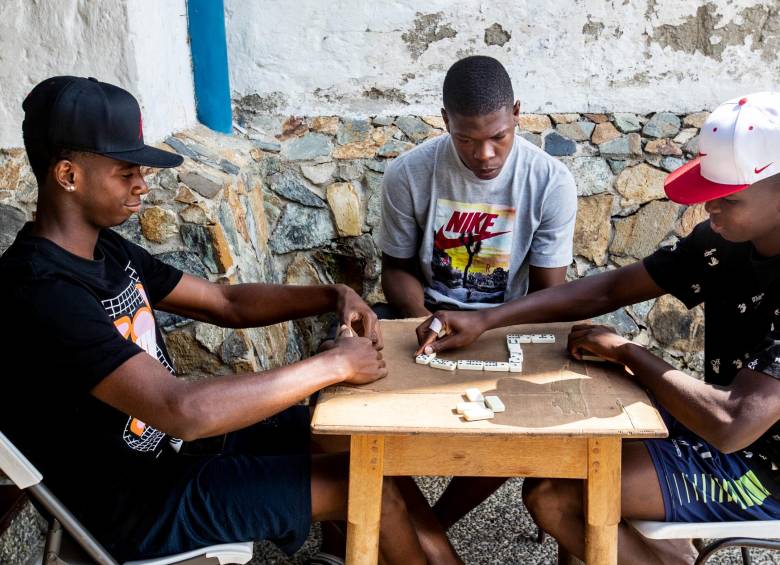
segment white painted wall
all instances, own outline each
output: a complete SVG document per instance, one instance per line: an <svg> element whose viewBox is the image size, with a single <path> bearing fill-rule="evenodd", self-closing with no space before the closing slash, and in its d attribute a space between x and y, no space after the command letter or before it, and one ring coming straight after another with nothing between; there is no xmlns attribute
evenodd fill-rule
<svg viewBox="0 0 780 565"><path fill-rule="evenodd" d="M49 76L68 74L93 77L121 86L138 97L144 116L144 134L147 142L159 141L173 131L195 124L195 111L189 50L187 41L185 0L55 0L1 0L0 5L0 147L17 147L22 145L21 126L23 118L21 103L33 86Z"/></svg>
<svg viewBox="0 0 780 565"><path fill-rule="evenodd" d="M254 93L267 98L276 113L357 115L369 113L438 114L441 84L448 65L467 54L486 54L498 58L507 66L525 112L606 111L648 112L662 109L683 112L709 108L730 97L755 90L776 89L780 86L780 14L769 17L771 8L777 13L777 0L524 0L451 0L366 2L362 0L264 0L260 2L225 0L232 90L235 99ZM419 14L441 14L439 26L447 26L457 34L432 43L417 57L411 52L408 40ZM485 29L498 22L512 37L504 46L485 45ZM384 99L373 100L363 94L373 88L394 89L407 103ZM698 20L692 18L709 3L717 8ZM702 30L708 44L694 45ZM670 42L669 38L683 39L683 46Z"/></svg>
<svg viewBox="0 0 780 565"><path fill-rule="evenodd" d="M131 90L138 98L143 112L144 134L146 143L159 141L174 131L184 129L197 123L196 116L191 57L187 24L186 0L127 0L128 39L136 71L135 83Z"/></svg>

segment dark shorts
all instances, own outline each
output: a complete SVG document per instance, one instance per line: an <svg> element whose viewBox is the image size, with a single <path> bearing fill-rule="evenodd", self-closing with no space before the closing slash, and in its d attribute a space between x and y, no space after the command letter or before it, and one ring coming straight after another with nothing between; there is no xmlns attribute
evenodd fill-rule
<svg viewBox="0 0 780 565"><path fill-rule="evenodd" d="M213 454L177 455L174 464L180 468L180 480L165 501L165 510L152 528L140 540L128 541L119 553L126 559L147 558L175 554L215 544L263 540L272 541L288 554L294 553L306 541L311 525L310 441L309 410L304 406L295 406L254 426L226 435Z"/></svg>
<svg viewBox="0 0 780 565"><path fill-rule="evenodd" d="M724 454L686 428L660 407L658 408L669 430L669 438L644 441L656 470L664 502L666 522L712 522L780 519L780 501L772 496L749 466L749 459L740 453Z"/></svg>

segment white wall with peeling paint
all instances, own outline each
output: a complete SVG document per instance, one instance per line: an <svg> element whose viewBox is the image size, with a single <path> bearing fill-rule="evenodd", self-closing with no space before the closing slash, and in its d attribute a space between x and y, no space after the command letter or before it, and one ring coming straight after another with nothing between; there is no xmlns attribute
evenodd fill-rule
<svg viewBox="0 0 780 565"><path fill-rule="evenodd" d="M138 97L144 116L144 132L147 142L159 141L173 131L190 126L196 122L191 66L187 33L185 0L104 0L97 2L90 0L3 0L0 4L0 147L17 147L22 145L21 126L23 118L21 103L33 86L49 76L69 74L80 76L92 76L121 86Z"/></svg>
<svg viewBox="0 0 780 565"><path fill-rule="evenodd" d="M507 66L525 112L608 111L648 112L658 110L685 112L711 108L722 100L750 91L780 88L780 13L777 0L546 0L455 0L367 2L360 0L316 0L247 2L243 0L225 0L231 80L234 99L253 94L259 109L275 113L363 115L368 114L429 114L439 112L441 82L450 63L469 54L487 54L499 59ZM504 45L486 45L485 30L497 23L512 36Z"/></svg>

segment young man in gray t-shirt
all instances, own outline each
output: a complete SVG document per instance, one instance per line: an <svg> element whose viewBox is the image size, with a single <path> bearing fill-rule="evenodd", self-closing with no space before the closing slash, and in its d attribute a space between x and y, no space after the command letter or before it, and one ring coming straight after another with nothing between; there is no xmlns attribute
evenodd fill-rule
<svg viewBox="0 0 780 565"><path fill-rule="evenodd" d="M572 239L576 214L576 189L573 177L564 165L514 133L520 106L515 102L510 79L502 65L493 58L477 56L460 60L451 67L444 82L444 107L442 114L449 134L437 137L397 158L386 170L383 187L382 220L378 243L383 253L382 286L389 304L399 316L425 316L438 309L476 309L494 306L537 290L564 282L566 269L572 260Z"/></svg>
<svg viewBox="0 0 780 565"><path fill-rule="evenodd" d="M383 182L382 223L378 242L382 252L382 286L389 304L374 307L381 318L427 316L439 309L476 309L493 307L531 292L564 283L567 266L572 262L572 243L578 197L573 177L564 165L514 133L521 106L515 100L510 78L501 63L491 57L475 56L459 60L449 69L444 82L442 115L449 133L430 140L396 159L387 169ZM503 478L455 478L433 509L446 529L503 483Z"/></svg>

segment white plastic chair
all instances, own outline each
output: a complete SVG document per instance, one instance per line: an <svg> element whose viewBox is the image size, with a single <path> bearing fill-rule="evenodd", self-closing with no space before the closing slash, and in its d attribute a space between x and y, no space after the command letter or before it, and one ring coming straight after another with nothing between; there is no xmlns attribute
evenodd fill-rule
<svg viewBox="0 0 780 565"><path fill-rule="evenodd" d="M42 506L52 517L44 551L44 565L76 565L82 563L97 563L101 565L118 565L116 561L42 482L43 476L12 443L0 431L0 470L20 489L24 490ZM216 545L176 555L146 560L128 562L124 565L209 565L244 564L251 560L253 553L253 543L248 542ZM68 547L68 537L63 538L63 528L78 548ZM86 562L83 553L90 559Z"/></svg>
<svg viewBox="0 0 780 565"><path fill-rule="evenodd" d="M759 548L775 550L780 550L780 528L780 521L751 521L708 523L661 522L634 520L629 523L643 536L650 539L712 539L717 540L702 548L696 561L696 565L704 564L716 552L729 547L737 547L741 549L743 563L747 565L751 563L749 548Z"/></svg>

